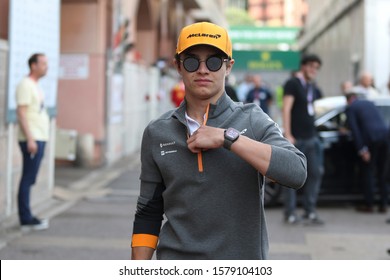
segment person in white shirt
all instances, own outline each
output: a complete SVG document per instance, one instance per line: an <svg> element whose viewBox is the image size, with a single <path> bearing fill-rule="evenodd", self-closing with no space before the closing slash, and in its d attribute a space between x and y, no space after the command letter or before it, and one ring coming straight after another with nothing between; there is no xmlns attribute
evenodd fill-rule
<svg viewBox="0 0 390 280"><path fill-rule="evenodd" d="M47 220L42 220L36 217L31 213L30 204L30 196L31 188L35 183L36 179L44 152L45 145L49 137L49 118L44 103L44 95L38 84L39 79L46 75L48 68L48 63L47 58L44 54L38 53L32 55L28 61L30 72L28 76L24 77L17 87L16 92L17 115L19 124L18 137L19 144L23 158L23 167L18 194L18 211L20 223L23 229L27 229L40 230L48 228L48 224Z"/></svg>
<svg viewBox="0 0 390 280"><path fill-rule="evenodd" d="M354 89L365 96L368 99L372 99L380 96L380 94L378 90L373 86L373 78L371 74L367 72L363 72L360 76L359 79L359 83Z"/></svg>

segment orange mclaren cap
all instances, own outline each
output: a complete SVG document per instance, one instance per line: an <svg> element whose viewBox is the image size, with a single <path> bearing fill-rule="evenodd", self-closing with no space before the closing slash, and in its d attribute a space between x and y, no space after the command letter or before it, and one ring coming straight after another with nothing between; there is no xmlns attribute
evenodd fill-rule
<svg viewBox="0 0 390 280"><path fill-rule="evenodd" d="M176 55L181 53L190 47L203 44L212 46L219 49L226 54L231 58L232 56L232 44L228 34L227 30L215 24L207 22L199 22L187 26L182 29L177 42Z"/></svg>

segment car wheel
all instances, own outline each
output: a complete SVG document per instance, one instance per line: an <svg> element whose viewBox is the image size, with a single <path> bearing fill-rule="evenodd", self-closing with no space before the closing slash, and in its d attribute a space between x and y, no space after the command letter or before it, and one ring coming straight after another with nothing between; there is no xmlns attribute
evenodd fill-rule
<svg viewBox="0 0 390 280"><path fill-rule="evenodd" d="M279 204L282 190L282 186L274 182L267 180L266 179L264 194L264 205L267 206L275 206Z"/></svg>

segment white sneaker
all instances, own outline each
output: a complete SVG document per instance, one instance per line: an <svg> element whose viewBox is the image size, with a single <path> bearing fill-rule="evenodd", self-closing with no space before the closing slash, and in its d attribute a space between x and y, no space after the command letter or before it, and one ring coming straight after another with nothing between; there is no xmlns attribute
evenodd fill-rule
<svg viewBox="0 0 390 280"><path fill-rule="evenodd" d="M31 221L27 223L23 223L21 226L22 231L26 231L35 230L35 231L44 230L48 228L49 228L49 221L46 219L40 220L34 217Z"/></svg>
<svg viewBox="0 0 390 280"><path fill-rule="evenodd" d="M305 214L303 217L304 221L305 220L304 224L307 225L321 225L325 224L325 222L319 218L317 214L315 213L311 213L309 214Z"/></svg>
<svg viewBox="0 0 390 280"><path fill-rule="evenodd" d="M299 223L300 221L296 215L294 214L290 214L292 215L286 216L285 221L287 224L294 225Z"/></svg>

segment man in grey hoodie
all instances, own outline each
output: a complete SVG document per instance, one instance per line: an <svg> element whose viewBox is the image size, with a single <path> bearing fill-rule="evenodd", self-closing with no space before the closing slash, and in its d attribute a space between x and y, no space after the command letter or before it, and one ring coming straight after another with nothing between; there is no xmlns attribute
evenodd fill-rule
<svg viewBox="0 0 390 280"><path fill-rule="evenodd" d="M265 176L283 185L297 189L304 184L306 177L306 157L283 137L276 123L272 120L257 105L234 103L225 92L225 78L231 71L234 61L232 57L232 46L227 32L224 28L208 22L200 22L183 28L178 40L175 59L175 65L185 84L185 101L176 109L168 112L150 123L144 131L141 154L141 189L135 216L132 243L132 259L151 259L156 249L158 259L266 259L268 252L268 239L263 202L264 184ZM167 221L161 226L164 214Z"/></svg>

